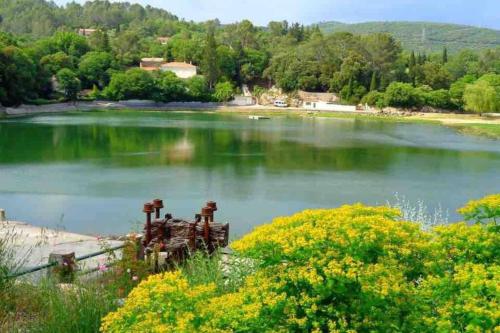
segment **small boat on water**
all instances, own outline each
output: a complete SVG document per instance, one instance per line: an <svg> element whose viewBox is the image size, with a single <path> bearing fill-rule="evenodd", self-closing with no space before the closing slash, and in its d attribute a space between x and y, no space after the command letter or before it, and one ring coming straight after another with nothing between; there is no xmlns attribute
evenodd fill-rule
<svg viewBox="0 0 500 333"><path fill-rule="evenodd" d="M261 120L270 119L270 117L262 116L255 115L251 115L250 114L249 119L256 120Z"/></svg>

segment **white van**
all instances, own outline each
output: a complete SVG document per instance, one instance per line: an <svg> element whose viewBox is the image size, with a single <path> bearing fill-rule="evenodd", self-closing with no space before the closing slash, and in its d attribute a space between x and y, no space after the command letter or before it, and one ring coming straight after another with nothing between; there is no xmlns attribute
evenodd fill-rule
<svg viewBox="0 0 500 333"><path fill-rule="evenodd" d="M285 101L281 100L277 100L274 102L274 106L277 107L288 107L288 105Z"/></svg>

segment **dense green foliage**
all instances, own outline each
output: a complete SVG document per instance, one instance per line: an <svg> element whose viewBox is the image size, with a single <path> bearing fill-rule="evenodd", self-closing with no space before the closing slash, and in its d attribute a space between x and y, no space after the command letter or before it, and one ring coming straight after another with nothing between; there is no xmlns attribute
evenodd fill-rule
<svg viewBox="0 0 500 333"><path fill-rule="evenodd" d="M455 53L463 49L479 49L494 48L500 46L500 31L491 29L480 28L453 24L422 22L371 22L351 24L347 24L339 22L324 22L319 24L321 30L326 33L339 32L348 32L356 34L388 33L394 36L402 45L408 51L415 50L422 52L440 52L444 45L451 53Z"/></svg>
<svg viewBox="0 0 500 333"><path fill-rule="evenodd" d="M131 292L122 308L105 316L101 329L107 333L136 331L169 332L490 332L496 332L500 318L498 313L499 263L499 235L496 223L500 195L496 194L468 204L462 211L468 216L481 217L477 224L456 223L424 231L418 223L401 221L399 210L383 207L367 207L360 204L327 210L308 210L289 217L276 218L272 223L258 227L251 233L232 244L232 248L243 258L238 261L255 269L246 271L234 288L221 288L217 274L211 279L191 279L184 271L170 272L150 277ZM234 264L227 271L238 270L239 266Z"/></svg>
<svg viewBox="0 0 500 333"><path fill-rule="evenodd" d="M41 0L0 0L1 29L15 34L0 33L0 100L3 105L15 105L35 99L75 99L78 94L76 80L56 83L57 75L63 69L70 70L76 75L85 94L95 98L122 99L136 98L163 101L226 101L232 97L236 87L246 84L259 94L274 84L286 92L300 90L337 93L344 103L365 103L378 106L452 108L479 112L494 111L499 103L495 84L481 77L493 77L500 74L500 48L477 51L463 50L457 53L449 52L442 42L440 51L429 54L404 51L397 39L386 33L353 34L346 32L324 34L318 26L306 27L297 23L272 22L265 28L255 26L248 20L223 26L218 20L201 23L183 21L163 10L124 3L112 3L105 1L86 2L83 6L73 2L61 8ZM186 80L179 80L173 76L155 72L140 72L137 68L142 57L160 57L168 61L190 62L198 66L200 76ZM97 28L96 32L87 37L78 35L75 30L82 28ZM169 41L162 44L157 37L170 37ZM70 83L72 88L61 87Z"/></svg>

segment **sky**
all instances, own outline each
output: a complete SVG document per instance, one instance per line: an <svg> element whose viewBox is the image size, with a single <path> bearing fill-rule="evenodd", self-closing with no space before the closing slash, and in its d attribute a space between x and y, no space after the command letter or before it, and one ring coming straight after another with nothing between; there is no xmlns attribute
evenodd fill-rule
<svg viewBox="0 0 500 333"><path fill-rule="evenodd" d="M426 21L463 24L489 28L500 29L500 0L338 0L130 0L128 1L166 9L179 17L187 20L202 21L217 18L223 23L229 23L245 19L249 19L257 25L264 25L273 20L287 20L291 22L300 22L304 24L310 24L322 21L339 21L348 23L372 21ZM55 0L61 5L69 0ZM77 2L85 2L81 0Z"/></svg>

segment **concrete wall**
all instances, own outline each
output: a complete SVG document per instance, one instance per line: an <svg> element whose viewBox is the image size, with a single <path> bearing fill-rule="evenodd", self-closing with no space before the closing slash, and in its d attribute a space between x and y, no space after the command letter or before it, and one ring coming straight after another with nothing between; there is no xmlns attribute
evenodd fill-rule
<svg viewBox="0 0 500 333"><path fill-rule="evenodd" d="M228 104L228 105L233 106L251 106L256 104L254 98L250 96L235 96L235 98L231 101Z"/></svg>
<svg viewBox="0 0 500 333"><path fill-rule="evenodd" d="M308 110L328 111L345 112L355 112L356 110L356 106L352 105L343 105L330 103L322 102L304 102L303 107Z"/></svg>
<svg viewBox="0 0 500 333"><path fill-rule="evenodd" d="M162 72L163 71L170 71L176 74L177 77L185 79L193 77L197 75L197 71L196 67L190 68L180 68L165 66L165 65L161 67Z"/></svg>

